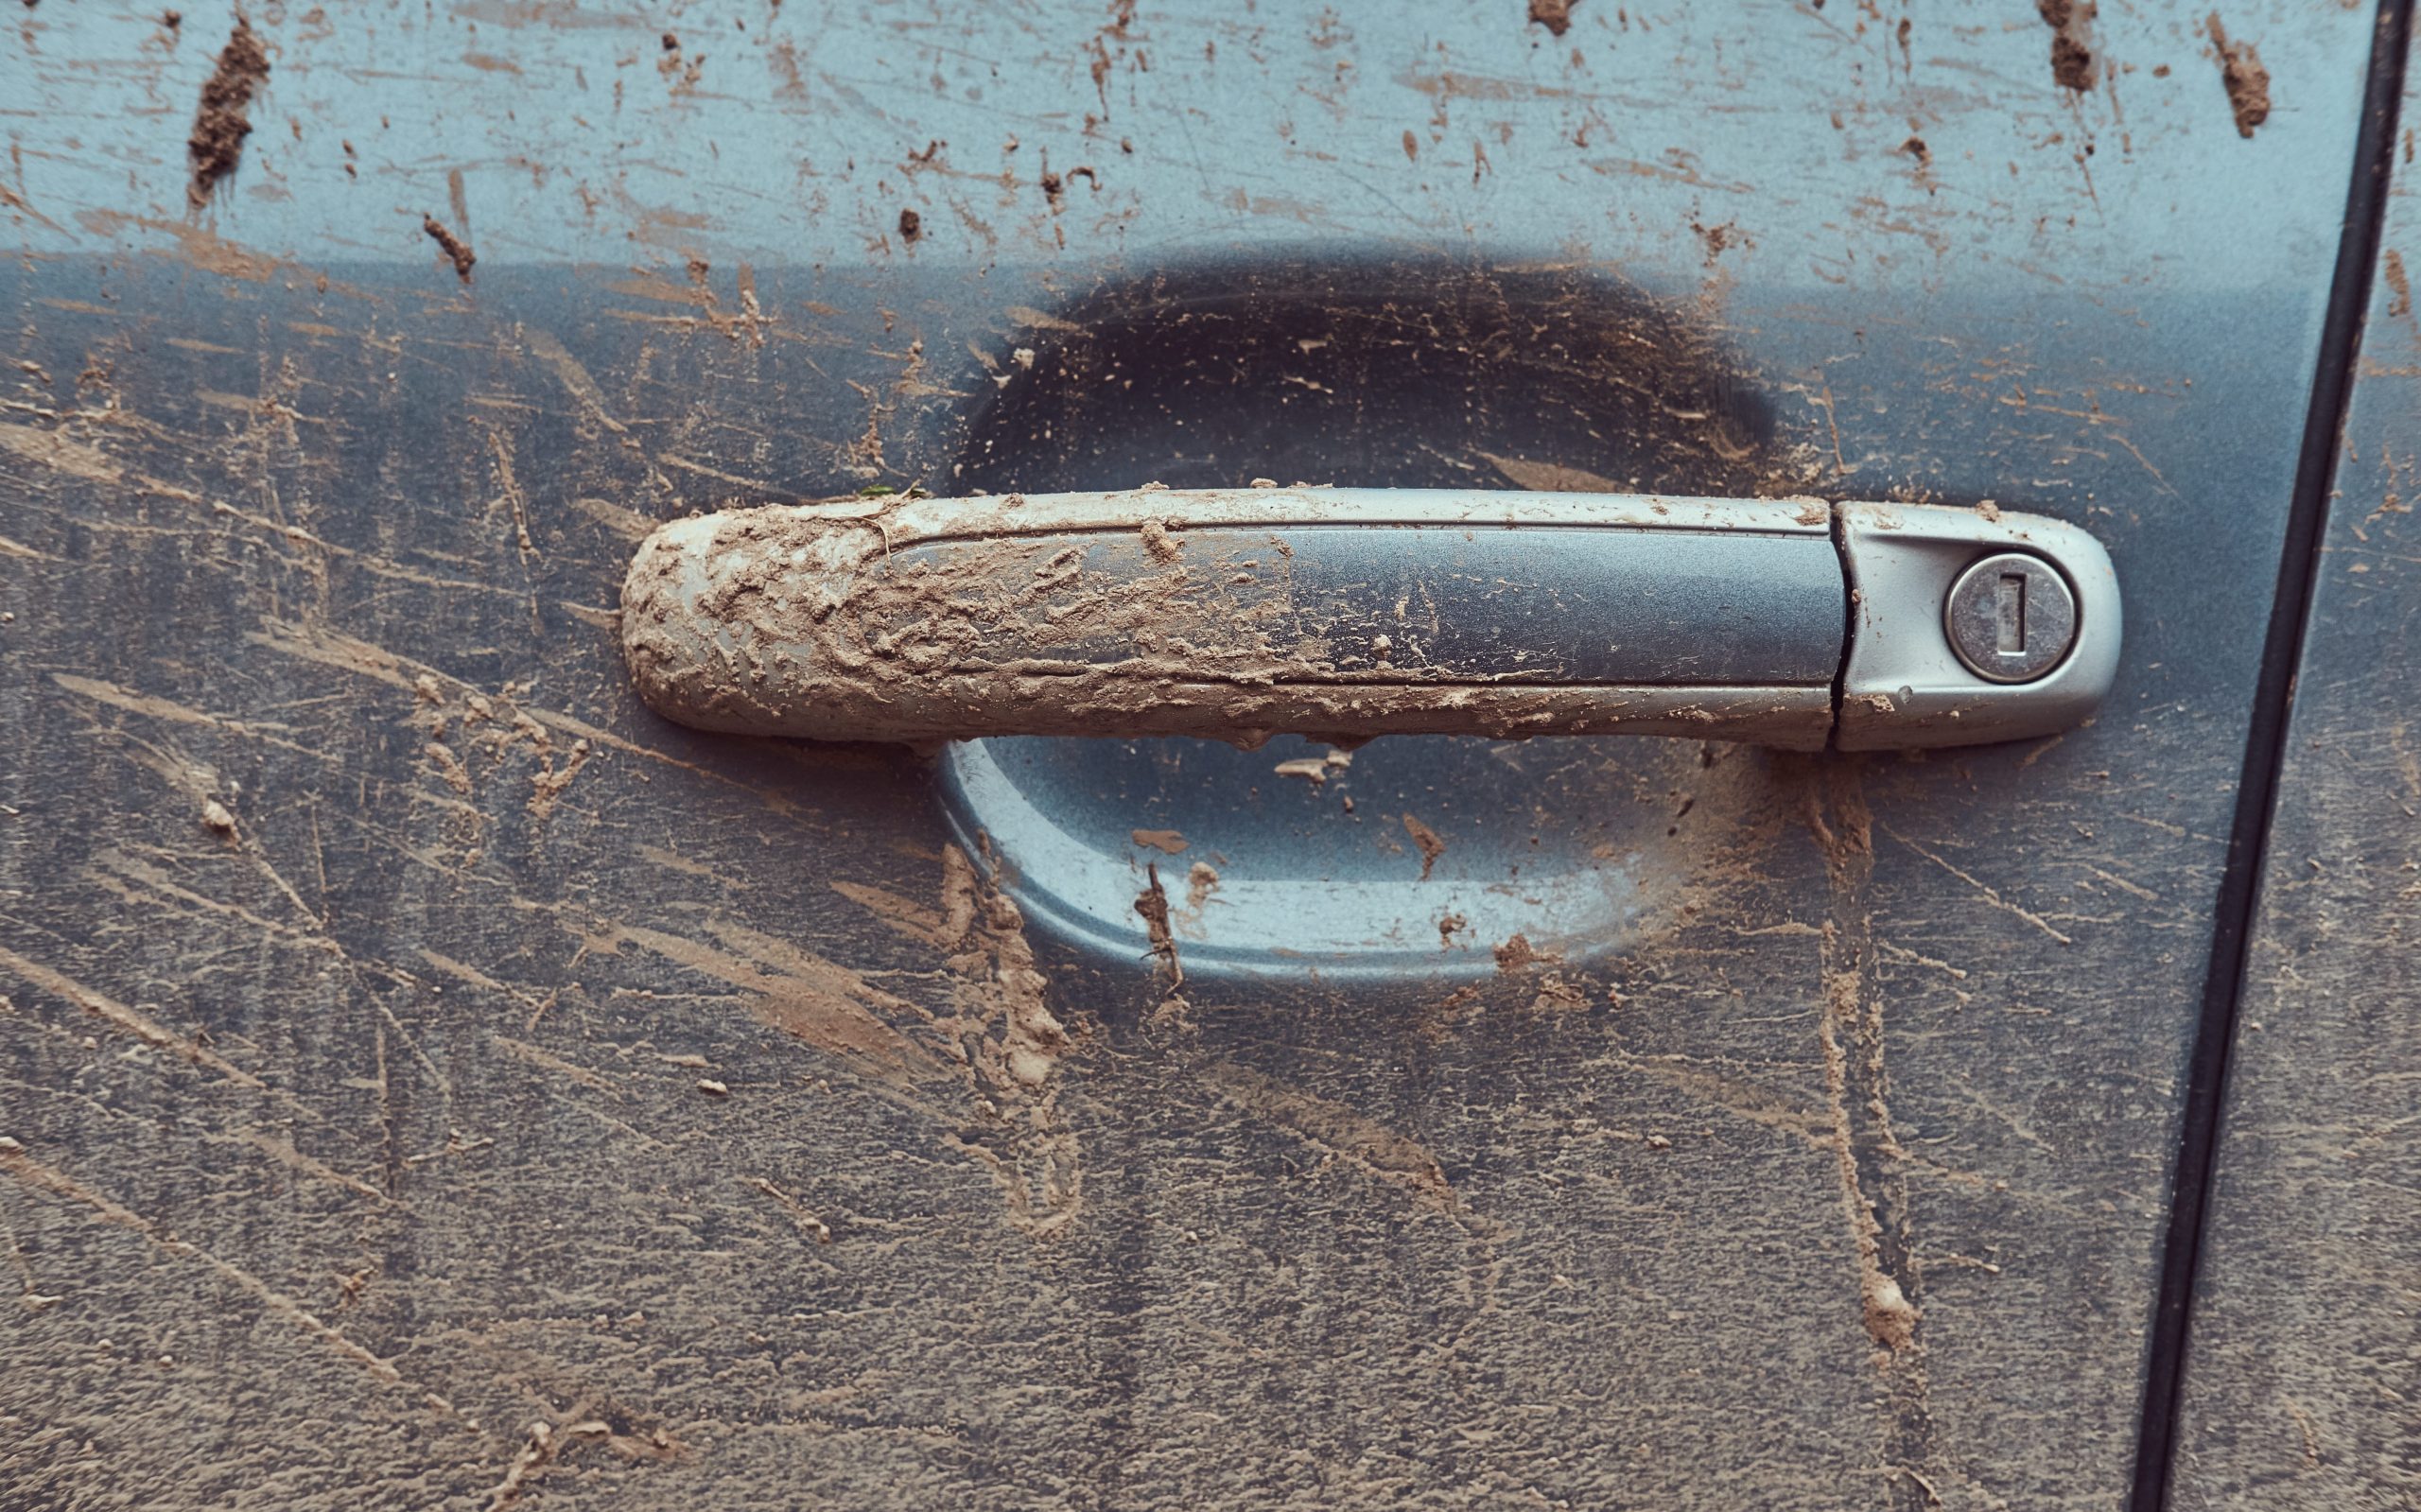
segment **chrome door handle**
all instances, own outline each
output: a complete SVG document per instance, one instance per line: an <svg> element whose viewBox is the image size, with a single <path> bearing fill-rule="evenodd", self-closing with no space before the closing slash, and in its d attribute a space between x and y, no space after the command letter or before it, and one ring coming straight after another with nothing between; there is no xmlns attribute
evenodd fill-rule
<svg viewBox="0 0 2421 1512"><path fill-rule="evenodd" d="M1385 734L1663 734L1803 749L1956 746L2052 733L2086 717L2111 686L2119 649L2119 592L2106 552L2083 530L2039 516L1935 506L1501 492L1265 488L861 500L726 511L667 523L639 546L623 588L624 652L639 695L665 718L708 730L833 739L923 741L1011 734L1210 737L1252 744L1280 732L1352 741Z"/></svg>

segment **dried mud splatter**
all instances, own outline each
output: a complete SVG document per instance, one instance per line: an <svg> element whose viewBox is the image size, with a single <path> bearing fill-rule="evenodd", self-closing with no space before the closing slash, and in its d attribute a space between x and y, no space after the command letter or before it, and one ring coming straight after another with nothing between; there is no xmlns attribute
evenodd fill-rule
<svg viewBox="0 0 2421 1512"><path fill-rule="evenodd" d="M1518 932L1494 947L1492 951L1498 972L1505 975L1517 975L1545 965L1560 964L1562 957L1557 953L1539 950L1525 935ZM1441 928L1441 941L1447 932Z"/></svg>
<svg viewBox="0 0 2421 1512"><path fill-rule="evenodd" d="M1134 899L1134 910L1145 922L1152 953L1157 958L1158 969L1165 972L1169 980L1169 990L1173 992L1182 987L1185 978L1171 923L1169 900L1155 863L1147 866L1147 887Z"/></svg>
<svg viewBox="0 0 2421 1512"><path fill-rule="evenodd" d="M2253 139L2256 129L2267 120L2272 109L2269 93L2270 76L2252 43L2231 42L2217 11L2212 11L2205 24L2221 67L2223 85L2239 137Z"/></svg>
<svg viewBox="0 0 2421 1512"><path fill-rule="evenodd" d="M1447 843L1436 831L1413 814L1407 812L1401 816L1402 826L1417 847L1421 858L1420 880L1426 881L1431 878L1436 862L1447 850Z"/></svg>
<svg viewBox="0 0 2421 1512"><path fill-rule="evenodd" d="M1710 225L1701 219L1694 219L1689 226L1692 232L1699 237L1705 248L1703 267L1712 269L1725 252L1736 246L1751 246L1753 242L1733 220Z"/></svg>
<svg viewBox="0 0 2421 1512"><path fill-rule="evenodd" d="M462 282L468 283L477 259L476 254L468 242L443 222L425 213L422 227L427 235L436 242Z"/></svg>
<svg viewBox="0 0 2421 1512"><path fill-rule="evenodd" d="M204 85L187 143L192 167L187 192L190 204L199 210L208 202L218 183L236 167L244 142L253 130L248 113L253 96L271 71L267 50L246 18L239 14L230 39L219 54L215 70Z"/></svg>
<svg viewBox="0 0 2421 1512"><path fill-rule="evenodd" d="M1528 18L1531 23L1542 26L1554 36L1559 38L1566 34L1570 26L1572 10L1578 0L1529 0Z"/></svg>
<svg viewBox="0 0 2421 1512"><path fill-rule="evenodd" d="M2037 0L2038 14L2054 32L2050 44L2050 64L2056 84L2079 94L2094 88L2100 69L2088 39L2088 28L2097 11L2093 0Z"/></svg>

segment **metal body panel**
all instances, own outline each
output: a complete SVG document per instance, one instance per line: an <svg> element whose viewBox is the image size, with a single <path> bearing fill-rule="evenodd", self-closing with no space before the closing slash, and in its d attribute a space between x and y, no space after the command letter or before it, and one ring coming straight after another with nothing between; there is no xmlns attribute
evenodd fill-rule
<svg viewBox="0 0 2421 1512"><path fill-rule="evenodd" d="M2421 946L2413 927L2421 780L2411 726L2421 677L2421 596L2411 512L2416 418L2421 416L2421 345L2403 269L2421 251L2415 171L2399 153L2382 231L2382 276L2372 290L2305 641L2223 1104L2217 1165L2189 1333L2171 1504L2182 1509L2394 1507L2421 1497L2421 1433L2411 1405L2418 1347L2412 1297L2421 1260L2413 1200L2421 1161L2410 1133L2421 1056ZM2421 99L2409 82L2402 107L2410 123Z"/></svg>
<svg viewBox="0 0 2421 1512"><path fill-rule="evenodd" d="M2057 33L2030 8L1576 7L1563 33L1497 5L1364 17L1319 7L420 4L256 11L270 63L239 164L189 216L187 134L232 9L50 3L11 15L8 411L0 416L0 1214L25 1312L0 1336L1 1489L31 1504L469 1508L585 1495L629 1506L2114 1506L2128 1481L2178 1091L2363 80L2367 15L2280 2L2233 9L2227 34L2258 46L2277 110L2240 137L2200 8L2109 8ZM2091 530L2127 576L2129 652L2104 717L2064 739L1953 757L1803 759L1668 742L1379 740L1315 785L1204 745L1099 747L1049 819L1127 835L1128 933L1048 926L1051 899L1089 896L922 757L691 734L637 706L618 653L613 594L636 540L687 512L922 484L938 492L1245 484L1256 476L1342 484L1867 497L2044 511ZM1192 926L1246 880L1295 886L1331 941L1451 965L1176 980ZM2061 42L2095 60L2090 90L2054 73Z"/></svg>

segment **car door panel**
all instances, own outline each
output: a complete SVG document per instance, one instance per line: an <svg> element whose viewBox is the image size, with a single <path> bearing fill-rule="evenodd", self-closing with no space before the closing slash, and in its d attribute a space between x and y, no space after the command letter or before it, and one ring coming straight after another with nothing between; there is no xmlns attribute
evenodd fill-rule
<svg viewBox="0 0 2421 1512"><path fill-rule="evenodd" d="M2301 652L2221 1116L2210 1204L2190 1317L2172 1503L2180 1507L2396 1505L2414 1495L2409 1408L2412 1157L2404 1140L2416 972L2411 942L2413 778L2406 713L2414 683L2408 506L2416 341L2405 267L2415 232L2407 157L2395 157L2379 241L2381 272L2370 295Z"/></svg>
<svg viewBox="0 0 2421 1512"><path fill-rule="evenodd" d="M2273 4L2226 16L2120 9L2053 27L2030 8L1576 7L1561 31L1505 6L1389 19L1312 7L564 7L475 3L253 15L271 61L238 166L194 206L185 130L235 13L41 6L18 21L31 77L10 198L13 402L0 427L0 753L1 1210L26 1301L0 1381L26 1496L127 1505L280 1488L291 1505L500 1505L563 1492L654 1504L2116 1505L2129 1486L2186 1063L2373 39L2366 12ZM1254 479L1852 497L2037 510L2088 527L2114 553L2131 605L2120 686L2092 726L2022 747L1861 759L1648 740L1378 741L1352 753L1150 741L925 753L698 735L653 718L630 694L613 616L636 539L690 510L858 495ZM2274 107L2240 135L2220 50L2251 43Z"/></svg>

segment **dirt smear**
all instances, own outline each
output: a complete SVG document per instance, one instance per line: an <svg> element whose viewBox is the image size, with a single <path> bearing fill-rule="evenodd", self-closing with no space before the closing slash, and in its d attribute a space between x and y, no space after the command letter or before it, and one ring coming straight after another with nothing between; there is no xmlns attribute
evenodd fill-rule
<svg viewBox="0 0 2421 1512"><path fill-rule="evenodd" d="M228 1081L255 1091L269 1090L258 1078L229 1061L198 1040L174 1032L144 1011L121 1002L57 970L0 947L0 971L71 1003L88 1015L158 1050L165 1051Z"/></svg>
<svg viewBox="0 0 2421 1512"><path fill-rule="evenodd" d="M587 954L613 955L633 945L688 969L741 990L753 1016L772 1029L826 1051L873 1079L902 1085L934 1074L935 1058L897 1027L920 1017L913 1004L873 985L854 970L776 939L725 921L707 925L715 945L648 926L601 920L586 923L566 918L565 926L579 936Z"/></svg>
<svg viewBox="0 0 2421 1512"><path fill-rule="evenodd" d="M167 1258L196 1262L209 1269L222 1282L252 1296L267 1315L310 1336L380 1384L408 1391L424 1404L441 1410L454 1426L466 1423L444 1399L405 1377L394 1365L325 1321L291 1295L274 1288L266 1279L178 1235L174 1230L91 1188L69 1173L36 1161L14 1138L0 1138L0 1173L26 1188L83 1205L108 1225L141 1236Z"/></svg>
<svg viewBox="0 0 2421 1512"><path fill-rule="evenodd" d="M1831 894L1829 915L1820 931L1820 999L1816 1028L1826 1090L1823 1142L1833 1151L1842 1212L1855 1257L1857 1302L1863 1330L1875 1347L1871 1362L1884 1382L1883 1456L1893 1479L1890 1506L1916 1508L1931 1504L1924 1491L1938 1456L1929 1401L1929 1376L1921 1306L1922 1281L1905 1168L1909 1156L1897 1138L1890 1105L1883 1002L1872 924L1873 819L1858 765L1843 763L1805 771L1802 816L1823 861Z"/></svg>
<svg viewBox="0 0 2421 1512"><path fill-rule="evenodd" d="M1622 494L1629 491L1623 484L1594 473L1563 463L1540 461L1480 451L1474 454L1493 466L1519 488L1546 493L1591 493Z"/></svg>
<svg viewBox="0 0 2421 1512"><path fill-rule="evenodd" d="M2269 93L2270 76L2252 43L2231 42L2216 10L2210 13L2204 26L2216 50L2224 88L2239 137L2253 139L2256 128L2267 120L2272 107Z"/></svg>
<svg viewBox="0 0 2421 1512"><path fill-rule="evenodd" d="M93 482L114 484L122 480L124 470L103 451L69 439L56 431L13 425L0 425L0 451L9 452L29 462Z"/></svg>
<svg viewBox="0 0 2421 1512"><path fill-rule="evenodd" d="M1417 847L1421 858L1420 881L1430 880L1436 862L1447 851L1447 843L1436 831L1413 814L1406 812L1401 816L1402 825Z"/></svg>
<svg viewBox="0 0 2421 1512"><path fill-rule="evenodd" d="M267 283L285 276L307 279L318 290L340 292L351 297L367 298L360 288L328 280L324 272L240 246L195 224L132 216L111 210L86 209L75 213L78 224L98 235L118 236L132 229L169 238L178 244L174 252L158 252L217 276L252 283Z"/></svg>
<svg viewBox="0 0 2421 1512"><path fill-rule="evenodd" d="M1058 1058L1073 1047L1073 1039L1045 1003L1047 982L1025 938L1022 912L1002 892L979 878L968 857L955 846L945 847L941 928L953 946L974 947L975 956L953 956L952 970L977 989L975 1001L961 1000L962 1010L974 1006L985 1020L998 1019L997 1064L985 1067L985 1080L996 1088L1040 1088L1046 1084Z"/></svg>
<svg viewBox="0 0 2421 1512"><path fill-rule="evenodd" d="M1865 995L1857 969L1826 968L1823 979L1823 1013L1820 1034L1836 1157L1842 1170L1843 1199L1859 1259L1859 1293L1863 1323L1872 1340L1896 1354L1914 1344L1919 1315L1897 1278L1884 1265L1881 1253L1881 1229L1859 1172L1850 1110L1850 1064L1845 1041L1855 1034L1864 1014Z"/></svg>
<svg viewBox="0 0 2421 1512"><path fill-rule="evenodd" d="M1436 1156L1421 1144L1386 1127L1350 1106L1297 1088L1231 1060L1207 1067L1203 1076L1224 1098L1244 1111L1285 1128L1332 1159L1361 1170L1367 1177L1405 1190L1425 1207L1448 1208L1457 1206L1454 1193Z"/></svg>
<svg viewBox="0 0 2421 1512"><path fill-rule="evenodd" d="M466 240L443 222L424 213L422 227L426 235L436 242L462 282L468 283L477 259L476 253Z"/></svg>
<svg viewBox="0 0 2421 1512"><path fill-rule="evenodd" d="M984 1172L1001 1195L1009 1226L1036 1241L1052 1238L1074 1224L1083 1203L1081 1141L1059 1103L1058 1066L1083 1043L1084 1032L1062 1023L1047 1003L1050 984L1026 936L1024 916L1015 902L955 843L942 849L938 895L930 906L864 884L834 882L834 890L865 907L897 933L940 951L942 971L901 974L940 982L949 1005L935 1014L910 1007L924 1022L915 1028L936 1069L956 1075L968 1097L964 1109L913 1096L907 1103L941 1121L941 1146ZM781 1188L759 1182L817 1244L833 1243L827 1225ZM984 837L977 837L988 868L1001 865Z"/></svg>
<svg viewBox="0 0 2421 1512"><path fill-rule="evenodd" d="M506 1512L533 1492L549 1469L582 1446L595 1445L626 1463L669 1461L679 1457L686 1446L660 1429L645 1436L617 1432L611 1423L599 1418L582 1418L560 1427L544 1420L532 1421L524 1443L497 1485L490 1488L486 1512Z"/></svg>
<svg viewBox="0 0 2421 1512"><path fill-rule="evenodd" d="M1187 909L1189 912L1198 915L1221 884L1220 874L1208 862L1196 861L1190 868L1188 878Z"/></svg>
<svg viewBox="0 0 2421 1512"><path fill-rule="evenodd" d="M252 131L249 112L253 96L271 70L267 50L244 15L238 14L230 39L218 56L216 68L204 84L187 143L192 167L187 192L189 202L197 210L206 205L218 182L236 168L244 141Z"/></svg>

